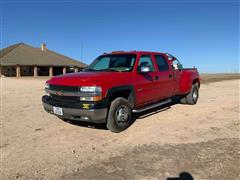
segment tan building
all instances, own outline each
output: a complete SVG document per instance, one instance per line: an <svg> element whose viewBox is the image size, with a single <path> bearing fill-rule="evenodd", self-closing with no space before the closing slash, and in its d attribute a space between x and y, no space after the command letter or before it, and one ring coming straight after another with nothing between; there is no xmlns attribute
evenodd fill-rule
<svg viewBox="0 0 240 180"><path fill-rule="evenodd" d="M68 73L69 72L75 72L80 71L87 65L83 63L47 49L46 44L43 43L40 48L36 48L31 46L24 43L19 43L14 45L4 48L0 50L0 75L9 76L14 76L18 77L23 76L35 76L33 77L42 76L51 76Z"/></svg>

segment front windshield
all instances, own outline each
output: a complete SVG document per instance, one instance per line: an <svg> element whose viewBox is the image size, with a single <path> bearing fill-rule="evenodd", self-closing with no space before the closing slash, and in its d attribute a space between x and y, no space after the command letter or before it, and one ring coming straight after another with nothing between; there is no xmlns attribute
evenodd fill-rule
<svg viewBox="0 0 240 180"><path fill-rule="evenodd" d="M133 68L134 63L136 59L136 55L134 54L112 54L110 55L103 55L99 57L87 68L86 67L86 71L111 71L124 72L128 72L132 70Z"/></svg>

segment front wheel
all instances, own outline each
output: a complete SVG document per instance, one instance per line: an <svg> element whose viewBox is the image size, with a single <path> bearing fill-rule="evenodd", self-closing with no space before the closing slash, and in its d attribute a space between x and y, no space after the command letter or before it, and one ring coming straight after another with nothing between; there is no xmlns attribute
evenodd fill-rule
<svg viewBox="0 0 240 180"><path fill-rule="evenodd" d="M193 105L197 103L199 96L199 86L200 85L197 84L193 85L191 90L189 94L188 94L183 98L180 100L182 104L188 104Z"/></svg>
<svg viewBox="0 0 240 180"><path fill-rule="evenodd" d="M120 97L115 99L111 102L111 103L108 114L107 121L107 128L113 132L118 133L128 128L130 124L132 115L131 110L131 108L128 102L125 98Z"/></svg>

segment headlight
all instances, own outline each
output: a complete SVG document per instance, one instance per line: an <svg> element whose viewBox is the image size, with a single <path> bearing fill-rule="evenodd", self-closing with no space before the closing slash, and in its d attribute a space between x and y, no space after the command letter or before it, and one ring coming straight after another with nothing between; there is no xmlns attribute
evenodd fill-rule
<svg viewBox="0 0 240 180"><path fill-rule="evenodd" d="M101 93L102 92L102 88L97 86L82 86L80 89L81 92L86 92L97 93Z"/></svg>
<svg viewBox="0 0 240 180"><path fill-rule="evenodd" d="M49 89L49 84L47 83L45 83L45 89Z"/></svg>
<svg viewBox="0 0 240 180"><path fill-rule="evenodd" d="M88 96L84 96L84 94L81 98L80 96L80 101L98 101L102 100L102 88L97 86L82 86L80 89L81 92L84 93L94 93L94 95L89 97Z"/></svg>

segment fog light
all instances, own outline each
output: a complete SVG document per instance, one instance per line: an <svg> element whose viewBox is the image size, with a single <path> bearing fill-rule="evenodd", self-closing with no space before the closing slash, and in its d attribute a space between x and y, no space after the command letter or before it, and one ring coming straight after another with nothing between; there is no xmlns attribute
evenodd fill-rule
<svg viewBox="0 0 240 180"><path fill-rule="evenodd" d="M84 116L82 116L82 119L85 120L89 120L89 118Z"/></svg>
<svg viewBox="0 0 240 180"><path fill-rule="evenodd" d="M93 97L80 97L80 101L93 101Z"/></svg>

